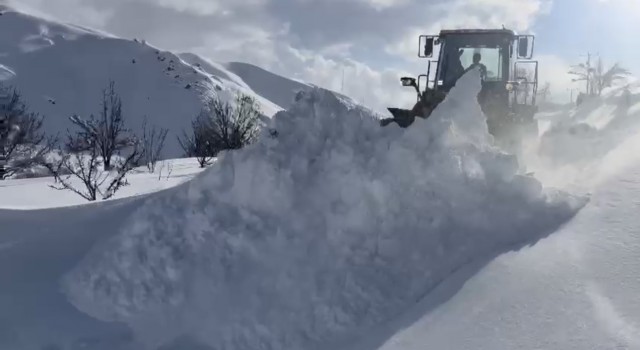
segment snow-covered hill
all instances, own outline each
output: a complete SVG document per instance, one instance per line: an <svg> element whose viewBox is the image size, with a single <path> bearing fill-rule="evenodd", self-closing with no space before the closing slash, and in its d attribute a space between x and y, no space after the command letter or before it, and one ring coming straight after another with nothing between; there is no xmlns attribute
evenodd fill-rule
<svg viewBox="0 0 640 350"><path fill-rule="evenodd" d="M44 115L46 132L63 135L70 126L68 118L75 114L86 116L99 111L102 91L113 79L117 91L122 98L125 117L130 127L139 131L144 117L149 117L151 123L169 129L171 133L167 139L166 157L175 157L183 154L175 137L189 127L189 123L201 108L203 99L215 95L227 100L239 92L254 96L260 103L263 112L267 117L286 107L294 95L289 85L278 86L279 81L286 84L287 79L281 77L274 82L274 75L265 71L251 77L252 85L261 86L260 79L269 79L269 97L277 97L277 102L257 93L239 77L222 66L211 62L200 67L196 66L192 56L184 55L185 61L175 54L152 46L141 41L117 38L110 35L91 30L53 22L14 11L3 6L0 18L0 83L13 86L21 91L31 110Z"/></svg>
<svg viewBox="0 0 640 350"><path fill-rule="evenodd" d="M226 68L238 76L260 95L281 106L288 106L294 102L293 98L298 91L307 90L313 85L293 80L284 78L278 75L265 70L261 68L247 63L237 62L225 63Z"/></svg>

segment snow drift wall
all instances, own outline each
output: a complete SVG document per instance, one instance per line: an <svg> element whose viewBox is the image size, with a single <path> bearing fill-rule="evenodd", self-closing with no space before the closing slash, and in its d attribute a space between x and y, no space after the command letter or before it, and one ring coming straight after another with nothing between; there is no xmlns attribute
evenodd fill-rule
<svg viewBox="0 0 640 350"><path fill-rule="evenodd" d="M65 279L64 287L73 305L96 318L127 322L141 339L155 347L187 333L216 349L311 349L387 319L408 308L456 268L475 259L507 250L516 245L533 242L575 212L576 206L564 196L547 194L535 179L519 175L516 159L493 148L483 117L475 98L480 88L477 71L465 75L428 121L418 120L410 129L380 128L371 112L320 88L297 95L296 103L287 111L279 112L257 145L225 155L219 162L194 180L178 188L154 196L128 219L129 223L116 238L96 247Z"/></svg>
<svg viewBox="0 0 640 350"><path fill-rule="evenodd" d="M636 82L632 84L616 86L604 90L602 96L593 97L577 107L572 109L566 113L560 113L550 120L551 126L541 137L538 151L540 155L557 164L583 164L598 161L628 139L636 136L640 131L640 83Z"/></svg>

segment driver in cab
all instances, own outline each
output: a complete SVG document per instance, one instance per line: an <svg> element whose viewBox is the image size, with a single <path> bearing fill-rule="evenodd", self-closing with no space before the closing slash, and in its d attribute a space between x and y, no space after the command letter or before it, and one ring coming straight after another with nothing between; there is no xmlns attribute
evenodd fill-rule
<svg viewBox="0 0 640 350"><path fill-rule="evenodd" d="M481 54L476 52L473 56L473 62L465 71L465 73L477 67L481 68L480 69L482 81L486 78L487 70L486 66L480 62L482 58Z"/></svg>

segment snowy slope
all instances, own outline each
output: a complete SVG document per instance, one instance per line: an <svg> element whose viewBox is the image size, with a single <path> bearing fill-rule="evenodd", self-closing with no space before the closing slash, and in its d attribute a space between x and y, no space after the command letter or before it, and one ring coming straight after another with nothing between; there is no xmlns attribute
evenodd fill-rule
<svg viewBox="0 0 640 350"><path fill-rule="evenodd" d="M175 136L188 127L191 120L200 109L204 98L215 94L227 100L239 91L259 98L264 115L271 116L282 108L256 94L242 82L225 80L226 74L224 70L218 72L221 78L193 66L172 53L156 48L145 43L122 39L74 26L61 24L5 9L0 19L0 78L4 84L12 85L19 89L32 110L46 116L45 127L49 133L63 135L70 126L68 119L73 114L86 116L99 111L101 93L111 79L115 81L117 91L123 99L123 109L130 127L137 131L141 128L143 117L148 116L153 124L168 128L171 133L167 139L166 157L180 156L182 152Z"/></svg>
<svg viewBox="0 0 640 350"><path fill-rule="evenodd" d="M128 323L138 340L152 348L186 337L215 349L330 349L362 330L405 311L451 273L470 262L533 243L556 228L576 211L580 202L560 193L544 191L536 179L518 174L516 159L493 149L475 97L480 88L478 72L470 72L428 121L418 121L412 129L380 128L372 112L320 88L299 95L290 110L278 113L260 142L244 150L225 154L215 165L186 184L153 197L127 219L115 237L94 248L80 264L64 278L64 290L74 305L96 319Z"/></svg>
<svg viewBox="0 0 640 350"><path fill-rule="evenodd" d="M288 107L291 102L281 105L279 101L271 99L266 95L261 94L265 91L258 91L248 84L239 76L230 71L222 64L217 63L193 53L180 53L178 56L185 62L197 68L197 70L203 73L213 80L219 83L236 91L253 96L258 100L262 106L263 112L266 116L271 116L277 112ZM288 93L288 79L281 77L278 82L283 85L273 84L270 88L272 92L285 91L278 94L284 94Z"/></svg>
<svg viewBox="0 0 640 350"><path fill-rule="evenodd" d="M277 104L285 109L292 104L297 93L301 91L307 91L314 87L318 87L317 85L281 76L254 65L242 62L228 62L223 65L228 71L232 72L258 94ZM349 99L349 97L336 91L330 90L333 94L340 97ZM389 117L385 108L384 113L384 117ZM380 116L379 112L376 111L378 119Z"/></svg>
<svg viewBox="0 0 640 350"><path fill-rule="evenodd" d="M301 91L308 91L316 85L299 81L276 74L254 65L241 62L228 62L224 64L217 63L192 53L181 53L180 56L184 61L196 66L215 77L219 77L228 84L237 84L240 88L249 89L262 98L273 103L282 109L286 109L292 104L297 93ZM345 98L345 96L334 91L334 94Z"/></svg>
<svg viewBox="0 0 640 350"><path fill-rule="evenodd" d="M256 66L247 63L237 62L225 63L226 68L238 76L255 91L260 95L287 109L294 101L294 98L297 92L310 89L312 85L282 77Z"/></svg>
<svg viewBox="0 0 640 350"><path fill-rule="evenodd" d="M237 75L232 72L227 70L224 65L210 60L193 53L180 53L178 56L186 62L199 68L205 72L213 76L233 83L246 89L250 89L250 86L246 83Z"/></svg>

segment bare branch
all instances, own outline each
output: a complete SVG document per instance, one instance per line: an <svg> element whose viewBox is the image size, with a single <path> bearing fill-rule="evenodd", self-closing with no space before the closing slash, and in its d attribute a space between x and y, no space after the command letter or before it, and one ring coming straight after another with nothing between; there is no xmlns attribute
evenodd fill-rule
<svg viewBox="0 0 640 350"><path fill-rule="evenodd" d="M212 159L216 156L219 151L215 146L211 131L211 121L207 118L206 114L201 113L191 122L192 126L189 134L183 131L183 136L182 138L178 136L178 141L185 153L186 157L195 157L202 169L209 164Z"/></svg>
<svg viewBox="0 0 640 350"><path fill-rule="evenodd" d="M101 191L101 195L103 199L109 199L125 184L124 179L127 174L131 171L144 155L144 154L141 150L139 143L136 143L133 147L133 149L130 153L120 165L119 164L116 176L114 177L105 191Z"/></svg>
<svg viewBox="0 0 640 350"><path fill-rule="evenodd" d="M145 117L143 124L142 149L141 161L145 164L149 172L153 173L157 162L161 157L162 152L168 131L168 129L164 128L158 129L155 125L149 129L147 122L147 118Z"/></svg>
<svg viewBox="0 0 640 350"><path fill-rule="evenodd" d="M117 191L126 184L125 177L140 160L143 154L139 140L125 128L121 102L114 89L114 84L110 81L109 88L103 91L101 109L98 119L93 114L86 121L74 115L70 119L73 125L78 129L75 133L69 132L64 147L67 153L57 162L43 162L58 184L50 187L61 190L69 190L90 201L95 201L99 195L104 199L112 198ZM82 189L75 188L70 181L73 178L78 179L84 185ZM119 158L125 150L129 150L123 161L118 163Z"/></svg>
<svg viewBox="0 0 640 350"><path fill-rule="evenodd" d="M0 86L0 178L13 175L30 170L45 154L51 151L55 138L47 138L42 130L43 122L43 117L35 113L29 112L18 91Z"/></svg>

